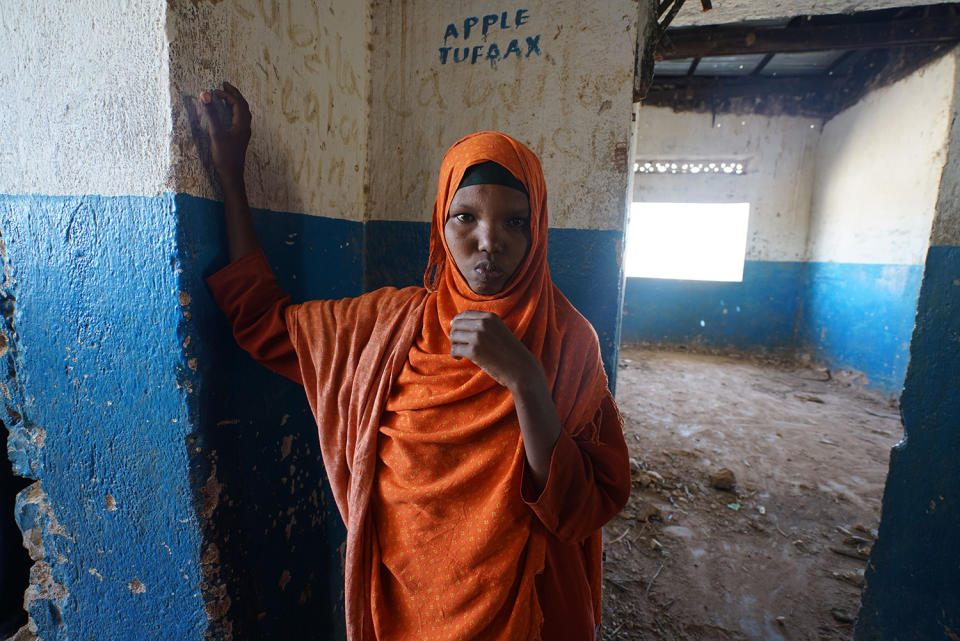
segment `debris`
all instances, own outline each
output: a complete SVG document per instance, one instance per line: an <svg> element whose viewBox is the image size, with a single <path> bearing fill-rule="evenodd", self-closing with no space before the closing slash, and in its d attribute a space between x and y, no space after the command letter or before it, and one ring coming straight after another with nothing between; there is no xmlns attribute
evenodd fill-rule
<svg viewBox="0 0 960 641"><path fill-rule="evenodd" d="M651 470L646 470L646 472L656 483L660 485L664 485L665 483L663 476L656 472Z"/></svg>
<svg viewBox="0 0 960 641"><path fill-rule="evenodd" d="M848 583L856 587L863 587L864 583L864 569L860 569L852 570L834 571L830 573L830 576L835 579Z"/></svg>
<svg viewBox="0 0 960 641"><path fill-rule="evenodd" d="M876 529L869 529L862 525L858 523L852 528L856 531L866 535L875 540L878 534Z"/></svg>
<svg viewBox="0 0 960 641"><path fill-rule="evenodd" d="M655 550L659 550L663 549L663 545L658 541L654 538L650 537L650 545L651 549Z"/></svg>
<svg viewBox="0 0 960 641"><path fill-rule="evenodd" d="M632 528L632 526L628 526L618 537L610 541L609 544L613 544L618 542L624 538L630 531Z"/></svg>
<svg viewBox="0 0 960 641"><path fill-rule="evenodd" d="M862 549L850 550L844 548L834 547L830 546L829 549L834 553L851 558L861 560L869 560L870 548L868 547Z"/></svg>
<svg viewBox="0 0 960 641"><path fill-rule="evenodd" d="M757 506L757 510L761 515L765 515L766 513L765 507L763 505L759 505Z"/></svg>
<svg viewBox="0 0 960 641"><path fill-rule="evenodd" d="M637 512L635 517L638 521L647 522L653 518L662 519L661 511L657 507L650 503L641 499L642 500L637 501Z"/></svg>
<svg viewBox="0 0 960 641"><path fill-rule="evenodd" d="M645 472L640 472L632 476L632 482L643 488L647 488L653 484L653 479L650 475Z"/></svg>
<svg viewBox="0 0 960 641"><path fill-rule="evenodd" d="M652 585L655 580L658 576L662 570L665 565L661 563L658 569L649 582L646 587L646 594L648 595Z"/></svg>
<svg viewBox="0 0 960 641"><path fill-rule="evenodd" d="M873 542L872 541L856 536L849 536L843 539L843 544L858 547L869 545Z"/></svg>
<svg viewBox="0 0 960 641"><path fill-rule="evenodd" d="M854 623L854 616L848 612L839 608L835 608L831 610L831 614L835 620L841 623Z"/></svg>
<svg viewBox="0 0 960 641"><path fill-rule="evenodd" d="M781 626L785 626L786 618L783 616L777 616L775 619L777 623Z"/></svg>
<svg viewBox="0 0 960 641"><path fill-rule="evenodd" d="M739 511L741 506L738 502L732 502L728 504L727 503L727 507L735 511Z"/></svg>
<svg viewBox="0 0 960 641"><path fill-rule="evenodd" d="M800 393L795 393L794 396L798 399L810 402L821 404L825 403L823 399L817 396L812 394Z"/></svg>
<svg viewBox="0 0 960 641"><path fill-rule="evenodd" d="M868 409L863 409L866 413L872 416L894 420L900 420L901 418L900 414L878 412Z"/></svg>
<svg viewBox="0 0 960 641"><path fill-rule="evenodd" d="M734 473L729 468L723 468L710 475L709 479L712 487L721 490L729 491L735 487L736 481Z"/></svg>

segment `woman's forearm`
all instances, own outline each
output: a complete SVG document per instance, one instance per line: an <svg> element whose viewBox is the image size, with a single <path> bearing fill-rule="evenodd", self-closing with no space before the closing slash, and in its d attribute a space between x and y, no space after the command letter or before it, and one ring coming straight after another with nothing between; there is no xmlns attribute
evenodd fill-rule
<svg viewBox="0 0 960 641"><path fill-rule="evenodd" d="M223 182L224 207L226 231L229 255L231 262L260 248L259 242L254 229L243 180L232 182Z"/></svg>
<svg viewBox="0 0 960 641"><path fill-rule="evenodd" d="M527 463L532 473L532 478L538 491L544 488L547 480L553 451L562 429L560 421L544 373L537 361L528 374L509 386L513 397L523 440Z"/></svg>

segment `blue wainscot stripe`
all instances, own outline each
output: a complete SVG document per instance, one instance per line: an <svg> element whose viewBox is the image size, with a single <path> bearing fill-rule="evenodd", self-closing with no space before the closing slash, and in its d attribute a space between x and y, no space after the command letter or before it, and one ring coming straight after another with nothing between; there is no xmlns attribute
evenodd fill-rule
<svg viewBox="0 0 960 641"><path fill-rule="evenodd" d="M345 638L339 546L345 541L345 531L330 492L319 449L316 426L302 387L261 367L236 345L226 320L213 303L202 279L227 263L221 203L180 194L176 198L179 224L181 287L190 296L190 320L181 327L181 342L186 344L187 359L194 359L196 381L189 405L192 421L200 427L195 436L200 451L194 461L195 486L206 489L212 475L222 487L218 504L208 519L203 537L218 548L217 564L205 566L208 594L225 585L231 601L214 600L213 611L221 615L210 622L214 636L226 636L226 621L234 638L285 639L300 637L304 629L321 630L331 638ZM362 294L362 223L294 213L253 210L254 223L264 251L282 288L296 301L349 297Z"/></svg>
<svg viewBox="0 0 960 641"><path fill-rule="evenodd" d="M745 261L743 281L738 283L637 278L626 278L622 324L623 341L676 344L691 343L747 349L773 349L793 347L796 321L799 308L799 292L802 286L804 263L798 262Z"/></svg>
<svg viewBox="0 0 960 641"><path fill-rule="evenodd" d="M867 566L866 583L854 637L858 641L897 639L901 641L920 641L954 638L960 630L960 548L957 544L957 534L960 530L960 485L957 481L957 462L960 458L960 351L960 247L934 246L929 249L919 298L909 364L901 402L905 439L891 451L890 469L884 494L879 535Z"/></svg>
<svg viewBox="0 0 960 641"><path fill-rule="evenodd" d="M41 482L18 497L17 518L21 529L38 531L54 589L42 588L29 609L42 639L142 639L164 637L200 641L207 626L200 567L201 536L196 516L187 442L192 431L182 390L176 387L177 370L184 366L178 336L181 314L177 300L175 203L173 197L29 196L0 195L0 229L13 287L2 294L9 349L3 359L11 414L3 415L10 432L9 453L17 473Z"/></svg>
<svg viewBox="0 0 960 641"><path fill-rule="evenodd" d="M619 343L620 269L618 258L623 233L614 231L555 228L548 231L548 259L553 280L568 299L593 325L597 332L605 368L613 388L616 378L616 361ZM429 249L430 224L422 222L370 221L366 223L366 244L365 287L368 291L385 286L422 285Z"/></svg>
<svg viewBox="0 0 960 641"><path fill-rule="evenodd" d="M923 269L923 265L899 265L810 262L807 266L804 287L800 342L811 350L816 359L836 368L852 369L864 373L868 379L868 386L895 395L902 387L909 359L909 347L914 324Z"/></svg>

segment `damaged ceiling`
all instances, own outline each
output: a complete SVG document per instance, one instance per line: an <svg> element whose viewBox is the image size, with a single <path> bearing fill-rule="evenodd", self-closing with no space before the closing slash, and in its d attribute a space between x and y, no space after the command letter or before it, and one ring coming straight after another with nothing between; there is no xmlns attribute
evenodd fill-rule
<svg viewBox="0 0 960 641"><path fill-rule="evenodd" d="M799 115L827 119L856 102L867 91L900 79L960 43L960 3L930 5L914 3L854 2L743 2L716 0L711 11L701 11L711 2L667 0L660 3L660 25L652 70L648 58L634 96L646 105L669 106L676 110ZM845 9L872 8L866 11L775 17L776 11L837 10L841 6ZM705 15L715 22L704 26Z"/></svg>

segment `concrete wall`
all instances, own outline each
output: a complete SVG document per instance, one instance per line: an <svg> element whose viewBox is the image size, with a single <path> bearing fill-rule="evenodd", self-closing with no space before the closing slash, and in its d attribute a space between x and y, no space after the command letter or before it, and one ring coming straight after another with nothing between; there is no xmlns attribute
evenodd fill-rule
<svg viewBox="0 0 960 641"><path fill-rule="evenodd" d="M211 301L202 278L227 263L218 191L211 177L207 144L197 117L199 93L226 79L242 90L253 112L253 136L247 158L246 182L260 240L282 286L297 300L354 296L362 292L364 183L369 121L370 9L366 3L309 1L295 2L169 3L167 25L170 43L170 89L173 108L172 181L179 224L178 247L181 258L181 288L191 299L191 320L180 332L191 337L183 352L194 364L199 382L189 408L197 430L193 465L205 506L203 583L211 636L284 640L311 628L328 631L332 638L343 637L341 548L345 534L329 492L317 443L316 428L301 388L264 370L236 347L224 320Z"/></svg>
<svg viewBox="0 0 960 641"><path fill-rule="evenodd" d="M45 639L154 638L160 628L175 638L200 639L206 624L201 590L200 545L187 442L191 432L186 389L192 373L180 349L176 230L174 198L163 191L169 172L170 107L163 3L132 1L122 4L40 2L4 7L0 51L0 139L0 230L4 279L3 419L10 431L8 451L16 472L34 481L18 498L16 516L34 564L25 598L33 629Z"/></svg>
<svg viewBox="0 0 960 641"><path fill-rule="evenodd" d="M0 229L8 278L4 280L7 425L16 472L37 480L18 500L17 517L35 562L27 597L32 627L43 639L213 638L287 638L308 626L342 636L341 524L327 500L313 421L299 388L261 369L237 349L201 278L226 263L220 208L210 175L209 153L197 115L197 94L227 78L244 89L254 107L254 138L248 158L247 180L260 234L280 280L295 297L336 297L361 293L364 196L361 171L366 151L369 13L356 3L86 2L82 8L43 1L4 11L2 41L19 43L0 52L0 84L6 97L0 122Z"/></svg>
<svg viewBox="0 0 960 641"><path fill-rule="evenodd" d="M947 147L951 115L950 108L956 63L953 56L945 56L893 85L874 91L827 123L816 156L816 179L812 203L801 338L818 359L834 366L864 371L872 385L894 393L900 390L906 370L924 258L926 253Z"/></svg>
<svg viewBox="0 0 960 641"><path fill-rule="evenodd" d="M421 283L427 250L428 228L441 156L454 141L471 132L489 129L501 130L527 143L542 159L547 182L551 229L549 257L554 281L597 328L610 375L618 343L617 328L620 293L619 258L627 196L632 103L633 59L640 13L646 19L650 3L619 0L605 3L533 2L495 8L475 0L441 6L431 2L374 3L372 113L367 180L369 195L367 286Z"/></svg>
<svg viewBox="0 0 960 641"><path fill-rule="evenodd" d="M739 283L703 282L634 278L626 280L623 316L623 339L671 343L695 341L748 348L780 348L792 346L803 278L803 264L814 175L814 160L822 122L805 118L726 114L675 113L670 108L640 107L637 120L637 160L676 159L695 160L738 159L746 164L745 174L635 174L633 196L636 202L749 202L751 206L743 281Z"/></svg>
<svg viewBox="0 0 960 641"><path fill-rule="evenodd" d="M478 2L437 11L435 3L277 2L130 2L85 4L82 11L47 1L4 11L2 40L21 43L0 52L0 86L11 99L0 106L0 229L6 278L3 282L6 422L16 471L37 481L18 499L18 519L35 561L28 598L32 629L45 639L289 638L309 628L342 638L342 527L329 502L312 419L299 387L261 369L235 346L201 279L226 263L222 213L196 97L225 78L244 90L255 119L246 179L258 232L281 284L297 299L350 296L377 285L418 281L426 261L426 233L441 153L459 136L481 128L501 128L528 142L544 159L551 196L551 264L557 283L597 326L611 372L618 342L621 227L627 199L633 57L638 21L648 20L652 2L621 1L586 10L576 3L523 5L507 9L481 42L485 14ZM456 39L471 46L469 60L440 51L449 24L459 25ZM475 16L479 28L467 37L462 21ZM489 61L495 43L501 58Z"/></svg>
<svg viewBox="0 0 960 641"><path fill-rule="evenodd" d="M942 172L931 241L926 256L907 373L901 403L905 437L892 451L878 538L867 567L866 584L854 636L857 641L919 641L955 639L960 631L960 551L955 542L960 526L960 486L957 482L956 465L960 452L960 341L956 332L960 324L960 198L956 187L960 184L960 78L954 50L953 78L945 78L952 87L951 127L947 160Z"/></svg>

